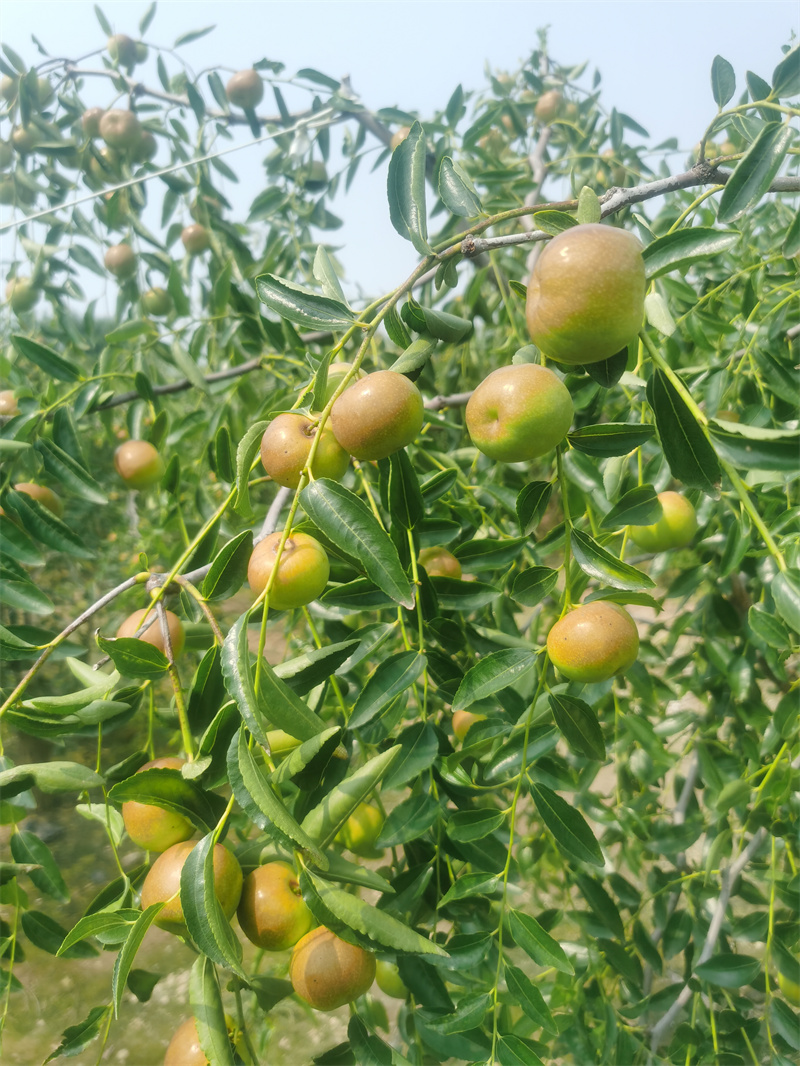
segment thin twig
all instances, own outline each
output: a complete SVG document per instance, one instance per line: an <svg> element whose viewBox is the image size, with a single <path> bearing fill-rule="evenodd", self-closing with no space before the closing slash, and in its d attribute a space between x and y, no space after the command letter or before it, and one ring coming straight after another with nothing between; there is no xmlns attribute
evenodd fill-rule
<svg viewBox="0 0 800 1066"><path fill-rule="evenodd" d="M254 540L254 544L257 544L276 530L280 514L291 494L291 489L282 486L276 495L267 513L260 533Z"/></svg>
<svg viewBox="0 0 800 1066"><path fill-rule="evenodd" d="M424 400L424 409L429 410L436 411L454 407L460 407L466 405L472 395L472 391L465 391L467 392L458 393L447 396L443 395L438 395L430 399Z"/></svg>

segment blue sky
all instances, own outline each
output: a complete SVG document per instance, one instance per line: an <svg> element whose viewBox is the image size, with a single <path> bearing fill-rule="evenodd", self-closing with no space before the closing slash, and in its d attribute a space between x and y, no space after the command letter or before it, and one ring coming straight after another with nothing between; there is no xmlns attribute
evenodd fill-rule
<svg viewBox="0 0 800 1066"><path fill-rule="evenodd" d="M289 72L309 65L337 77L349 74L354 89L368 107L397 105L424 113L444 104L459 81L466 90L483 86L486 68L513 69L536 47L536 29L549 25L550 52L558 61L576 64L586 59L603 73L603 104L623 109L649 130L653 143L675 135L688 150L716 109L710 91L709 67L717 52L733 63L740 89L749 68L768 80L784 45L799 28L800 6L794 0L657 2L547 3L503 0L318 2L295 0L291 2L178 2L161 2L146 38L167 45L184 31L216 24L214 33L180 50L195 71L216 65L238 70L265 56L285 63ZM390 229L382 178L363 175L348 198L333 205L347 225L334 236L348 247L342 255L351 281L359 281L371 291L395 285L415 261L413 250ZM84 0L4 0L1 37L32 63L39 58L30 38L35 33L51 54L75 57L105 43L91 3ZM138 24L147 2L106 2L100 4L116 31L138 37ZM246 149L231 162L240 174L249 168L256 182L264 149ZM136 75L156 85L152 61Z"/></svg>

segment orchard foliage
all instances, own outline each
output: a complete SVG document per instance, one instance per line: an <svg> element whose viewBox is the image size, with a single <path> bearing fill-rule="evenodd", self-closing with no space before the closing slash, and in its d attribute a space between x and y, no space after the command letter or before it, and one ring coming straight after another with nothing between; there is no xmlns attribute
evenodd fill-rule
<svg viewBox="0 0 800 1066"><path fill-rule="evenodd" d="M800 51L785 49L769 82L750 72L741 86L718 56L694 155L673 141L654 146L633 116L603 107L599 76L549 59L544 39L516 73L491 75L485 92L454 91L444 107L421 117L392 107L370 112L347 82L264 58L226 95L223 73L193 74L181 51L204 30L162 48L148 35L154 5L139 28L147 44L122 37L77 63L3 49L2 193L9 304L2 311L0 482L2 549L2 821L11 852L0 865L3 1018L26 1011L26 970L37 957L115 957L106 997L72 1019L47 1011L53 1057L124 1049L141 1061L115 1016L135 996L145 1017L158 975L135 966L163 903L141 908L140 892L151 861L125 833L121 805L144 802L189 821L196 838L180 872L183 936L197 957L175 1019L194 1015L200 1045L211 1063L281 1061L287 1017L310 1033L301 1050L325 1063L789 1063L800 1049L795 990L800 979L797 648L800 631L800 498L798 494L798 109ZM567 439L534 461L503 464L478 452L464 426L464 404L494 368L545 361L526 334L525 287L542 241L600 218L642 241L648 283L641 329L624 350L583 366L546 361L570 391L575 416ZM264 862L289 862L314 921L360 950L353 1004L328 1017L292 996L288 954L257 953L214 895L214 846L223 842L247 874ZM415 441L377 461L351 461L341 481L310 477L320 431L296 488L281 488L262 471L258 446L273 417L295 409L326 425L337 398L358 373L392 369L415 381L426 407ZM336 201L367 168L387 187L390 222L420 255L419 267L391 292L349 300L338 263ZM575 605L600 601L626 608L639 630L638 657L623 676L585 684L556 672L546 651L548 631ZM271 609L272 576L256 598L245 583L254 541L276 531L281 554L292 530L318 540L331 563L326 590L307 607ZM114 878L68 913L69 872L37 831L36 810L55 804L116 863ZM627 527L656 525L667 490L692 502L698 529L689 543L650 555L630 539ZM136 492L114 472L114 451L126 439L151 443L166 464L160 482ZM159 640L114 635L125 616L148 606ZM86 88L102 80L114 118L87 113ZM366 804L379 812L362 847L347 821ZM18 486L46 485L64 503L61 515ZM164 607L182 618L187 644L179 658ZM367 985L379 961L395 999ZM153 757L185 758L185 764L137 771ZM450 577L424 569L442 548ZM264 165L235 153L256 140ZM244 213L232 206L249 187L259 189Z"/></svg>

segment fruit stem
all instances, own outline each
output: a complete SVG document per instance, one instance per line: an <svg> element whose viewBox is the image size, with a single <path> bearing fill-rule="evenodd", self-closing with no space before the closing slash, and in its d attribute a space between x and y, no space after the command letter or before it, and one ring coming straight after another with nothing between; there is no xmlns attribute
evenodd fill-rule
<svg viewBox="0 0 800 1066"><path fill-rule="evenodd" d="M224 636L211 610L206 601L196 586L180 575L176 575L174 580L194 599L205 616L212 631L216 643L221 646L224 642Z"/></svg>

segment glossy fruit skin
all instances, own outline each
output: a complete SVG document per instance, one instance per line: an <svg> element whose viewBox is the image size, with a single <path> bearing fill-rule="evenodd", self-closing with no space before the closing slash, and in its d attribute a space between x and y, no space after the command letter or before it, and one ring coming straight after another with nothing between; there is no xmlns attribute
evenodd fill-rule
<svg viewBox="0 0 800 1066"><path fill-rule="evenodd" d="M458 558L445 548L437 545L420 550L418 561L425 569L429 577L445 577L460 580L462 576L462 568Z"/></svg>
<svg viewBox="0 0 800 1066"><path fill-rule="evenodd" d="M300 745L301 741L282 730L269 730L266 735L269 747L269 752L274 761L280 761Z"/></svg>
<svg viewBox="0 0 800 1066"><path fill-rule="evenodd" d="M638 631L634 620L626 610L614 602L598 600L575 608L552 627L547 638L547 651L554 666L567 679L585 683L597 683L625 673L637 659L639 647Z"/></svg>
<svg viewBox="0 0 800 1066"><path fill-rule="evenodd" d="M181 869L197 842L185 841L173 845L157 858L146 876L141 893L142 910L155 903L168 900L180 889ZM231 919L239 903L243 880L241 868L234 854L221 844L215 844L213 857L215 894L226 917ZM180 894L162 909L154 923L169 931L180 932L184 929L184 916Z"/></svg>
<svg viewBox="0 0 800 1066"><path fill-rule="evenodd" d="M182 650L185 642L185 632L181 620L173 612L166 610L167 623L173 654L176 658ZM142 624L148 609L141 609L134 612L123 621L116 633L117 638L125 637L133 638ZM145 641L165 653L165 647L160 623L155 610L150 612L150 617L154 619L153 623L138 639Z"/></svg>
<svg viewBox="0 0 800 1066"><path fill-rule="evenodd" d="M265 470L272 479L284 487L297 488L318 430L312 418L298 413L284 413L276 417L269 425L263 435L260 448L261 460ZM312 470L315 479L324 477L339 480L343 477L350 463L350 456L340 445L328 423L323 429L317 449Z"/></svg>
<svg viewBox="0 0 800 1066"><path fill-rule="evenodd" d="M319 597L327 584L330 569L328 557L322 545L315 539L304 533L292 533L287 540L282 553L277 577L270 593L270 606L278 610L284 610L304 606ZM282 532L275 532L264 539L255 547L248 566L248 581L254 594L259 595L265 588L274 567L277 550L282 536Z"/></svg>
<svg viewBox="0 0 800 1066"><path fill-rule="evenodd" d="M181 233L181 240L188 255L199 255L208 249L210 245L210 235L207 229L203 225L195 223L184 228Z"/></svg>
<svg viewBox="0 0 800 1066"><path fill-rule="evenodd" d="M401 979L397 965L384 960L378 960L376 964L376 979L378 986L384 993L392 998L406 1000L410 992Z"/></svg>
<svg viewBox="0 0 800 1066"><path fill-rule="evenodd" d="M226 92L229 102L243 109L250 109L256 107L262 100L264 93L263 83L257 71L253 69L246 69L237 72L228 80L226 87Z"/></svg>
<svg viewBox="0 0 800 1066"><path fill-rule="evenodd" d="M156 317L163 317L167 315L171 312L173 306L172 299L167 290L161 287L155 287L146 291L141 298L141 304L143 309L146 313Z"/></svg>
<svg viewBox="0 0 800 1066"><path fill-rule="evenodd" d="M92 138L96 137L100 135L100 121L105 113L105 109L98 107L94 107L86 110L81 117L81 123L83 130L87 137Z"/></svg>
<svg viewBox="0 0 800 1066"><path fill-rule="evenodd" d="M34 483L23 482L14 485L14 489L18 492L23 493L34 499L48 509L51 513L60 518L63 514L64 506L62 501L55 492L45 486Z"/></svg>
<svg viewBox="0 0 800 1066"><path fill-rule="evenodd" d="M0 416L5 417L12 417L19 414L19 409L16 396L13 390L2 390L0 393Z"/></svg>
<svg viewBox="0 0 800 1066"><path fill-rule="evenodd" d="M414 440L422 427L424 410L422 397L415 384L403 375L389 370L373 372L347 388L333 404L330 420L334 435L344 449L359 460L376 460L385 458Z"/></svg>
<svg viewBox="0 0 800 1066"><path fill-rule="evenodd" d="M323 1011L331 1011L357 998L370 988L375 978L376 970L376 960L373 956L359 947L346 943L325 927L319 927L304 936L295 946L291 959L289 976L295 992L315 1009Z"/></svg>
<svg viewBox="0 0 800 1066"><path fill-rule="evenodd" d="M18 277L9 280L6 286L5 294L7 300L16 314L23 313L31 310L37 303L41 295L40 289L36 288L30 278Z"/></svg>
<svg viewBox="0 0 800 1066"><path fill-rule="evenodd" d="M566 435L572 421L574 411L570 392L553 371L536 364L519 364L500 368L494 371L476 388L466 406L465 416L467 428L475 446L490 458L509 463L531 460L552 450Z"/></svg>
<svg viewBox="0 0 800 1066"><path fill-rule="evenodd" d="M208 1066L208 1060L201 1048L195 1018L191 1017L182 1023L174 1033L166 1052L164 1060L164 1066Z"/></svg>
<svg viewBox="0 0 800 1066"><path fill-rule="evenodd" d="M123 243L109 247L106 252L104 258L104 265L111 274L118 278L127 278L136 273L137 263L137 257L130 245Z"/></svg>
<svg viewBox="0 0 800 1066"><path fill-rule="evenodd" d="M194 835L195 828L189 820L176 813L154 805L131 800L122 803L122 815L128 835L133 842L145 850L163 852L175 844L187 840ZM136 773L155 768L181 769L185 761L176 757L163 757L145 763Z"/></svg>
<svg viewBox="0 0 800 1066"><path fill-rule="evenodd" d="M284 862L272 862L257 868L245 878L237 913L240 926L250 941L266 951L282 951L291 947L310 930L314 923L313 916L302 898L295 870Z"/></svg>
<svg viewBox="0 0 800 1066"><path fill-rule="evenodd" d="M376 849L375 845L379 837L384 824L384 816L378 808L366 803L360 803L349 817L340 831L336 839L354 854L362 857L373 858L380 857L383 853L383 849Z"/></svg>
<svg viewBox="0 0 800 1066"><path fill-rule="evenodd" d="M330 365L328 369L326 392L319 410L325 407L332 398L342 379L352 368L352 364L348 362L341 362ZM365 376L364 372L359 369L350 383L354 384Z"/></svg>
<svg viewBox="0 0 800 1066"><path fill-rule="evenodd" d="M587 364L607 359L623 349L637 334L642 324L646 283L642 244L635 235L627 231L600 224L583 224L562 232L549 242L535 264L528 287L526 314L529 332L535 344L549 357L568 365Z"/></svg>
<svg viewBox="0 0 800 1066"><path fill-rule="evenodd" d="M534 111L536 118L544 124L548 124L558 117L563 104L563 96L558 90L554 89L546 92L540 97L536 104Z"/></svg>
<svg viewBox="0 0 800 1066"><path fill-rule="evenodd" d="M138 119L132 111L114 108L106 111L99 121L99 132L106 144L113 148L124 150L133 148L141 138L142 130Z"/></svg>
<svg viewBox="0 0 800 1066"><path fill-rule="evenodd" d="M147 488L161 481L165 471L164 461L157 449L149 442L141 440L129 440L119 445L114 454L114 465L118 474L130 488L137 489Z"/></svg>
<svg viewBox="0 0 800 1066"><path fill-rule="evenodd" d="M469 730L474 723L481 720L485 720L486 716L463 710L453 712L452 722L454 735L463 742Z"/></svg>
<svg viewBox="0 0 800 1066"><path fill-rule="evenodd" d="M630 537L636 545L646 551L655 553L687 546L693 538L698 528L696 513L692 503L685 497L673 491L666 491L658 494L658 499L661 504L663 513L661 518L654 524L646 526L629 526L628 530Z"/></svg>
<svg viewBox="0 0 800 1066"><path fill-rule="evenodd" d="M112 58L122 66L130 68L134 66L137 60L137 46L135 40L124 34L116 34L108 39L107 44L107 49Z"/></svg>

